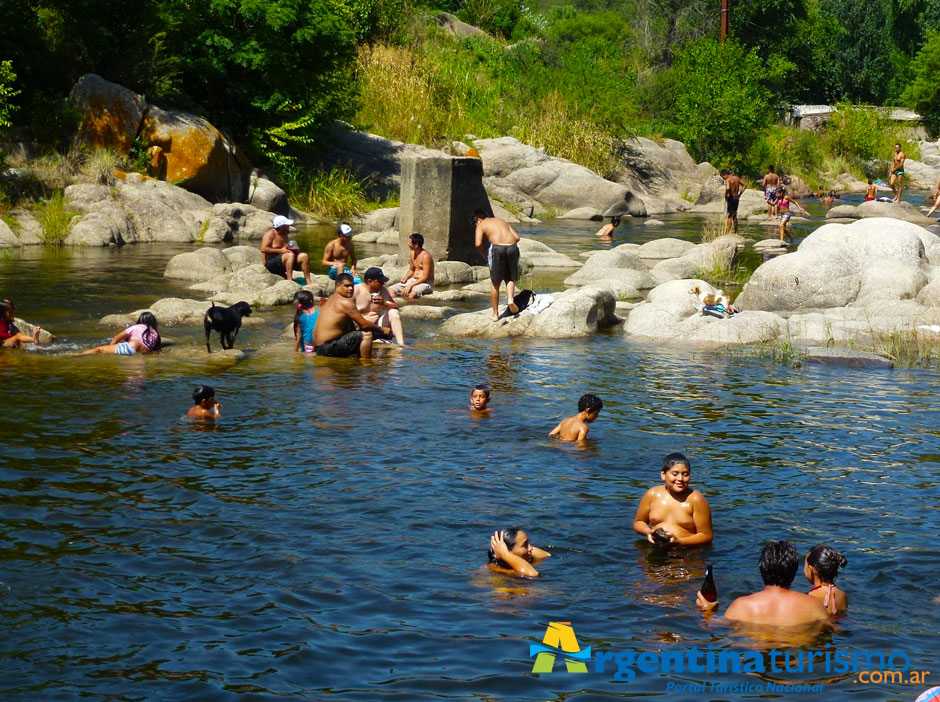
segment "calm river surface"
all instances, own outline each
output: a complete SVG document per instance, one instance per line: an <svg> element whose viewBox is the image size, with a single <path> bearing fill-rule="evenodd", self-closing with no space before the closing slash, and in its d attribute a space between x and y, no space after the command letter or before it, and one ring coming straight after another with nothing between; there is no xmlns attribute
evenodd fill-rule
<svg viewBox="0 0 940 702"><path fill-rule="evenodd" d="M249 357L238 362L204 354L198 328L162 328L178 344L161 355L131 358L67 356L65 352L105 341L113 332L95 324L103 314L139 309L163 296L190 296L183 285L161 278L174 246L129 246L119 250L34 250L0 259L0 293L16 300L20 316L48 327L62 339L51 351L0 353L4 448L0 474L0 699L18 702L70 700L456 700L753 699L912 700L930 684L861 684L836 673L775 674L638 672L632 681L616 681L614 662L603 673L569 674L559 659L553 674L533 675L528 645L541 641L549 622L571 622L581 647L603 652L768 651L774 643L761 642L692 607L706 562L714 563L722 611L734 597L760 589L757 556L767 539L788 538L803 552L820 541L835 545L850 561L839 582L850 594L851 608L833 630L791 643L804 652L908 654L911 669L940 671L939 580L940 382L935 372L790 368L761 360L661 349L625 341L619 330L584 341L438 339L433 323L409 323L410 348L364 363L295 357L278 336L293 315L289 308L259 311L263 322L244 328L237 344ZM693 483L711 502L717 539L709 549L658 556L631 531L637 500L658 478L662 457L677 449L693 458ZM537 581L519 581L483 569L489 533L509 525L523 525L535 544L552 552ZM606 404L583 449L555 444L545 436L585 391L599 394ZM669 683L746 683L759 688L766 679L828 681L824 692L676 693ZM592 224L552 223L519 229L573 255L598 246ZM632 222L621 228L620 241L695 235L702 220L674 215L657 229ZM214 427L182 419L198 383L214 385L224 416ZM466 413L470 386L482 382L493 387L493 416L477 420ZM327 232L315 231L304 242L319 246ZM793 586L809 589L800 572Z"/></svg>

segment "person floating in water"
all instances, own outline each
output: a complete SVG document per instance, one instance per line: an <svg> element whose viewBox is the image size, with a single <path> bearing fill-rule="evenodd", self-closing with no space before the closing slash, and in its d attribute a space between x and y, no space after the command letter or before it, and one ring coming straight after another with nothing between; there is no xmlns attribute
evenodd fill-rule
<svg viewBox="0 0 940 702"><path fill-rule="evenodd" d="M474 413L482 415L489 414L491 410L488 406L491 395L490 390L484 385L477 385L472 389L470 399L470 408Z"/></svg>
<svg viewBox="0 0 940 702"><path fill-rule="evenodd" d="M188 410L187 415L199 418L215 419L220 416L220 404L215 401L215 391L211 386L205 385L198 385L193 392L193 396L194 406Z"/></svg>
<svg viewBox="0 0 940 702"><path fill-rule="evenodd" d="M820 601L809 595L791 591L790 586L796 574L800 560L799 552L787 541L769 542L761 552L759 563L760 574L765 586L762 591L735 599L726 611L725 618L737 622L769 626L797 626L827 621L828 614ZM708 602L699 591L696 596L696 605L705 610L716 609L718 602Z"/></svg>
<svg viewBox="0 0 940 702"><path fill-rule="evenodd" d="M33 327L33 331L31 335L23 334L16 325L14 319L15 305L9 300L5 300L0 303L0 345L4 348L17 348L26 344L39 344L39 337L41 330L38 325Z"/></svg>
<svg viewBox="0 0 940 702"><path fill-rule="evenodd" d="M673 545L682 546L696 546L712 543L713 534L710 505L700 492L689 487L691 467L689 459L681 453L675 451L664 458L661 474L664 485L650 488L640 500L634 521L634 530L656 546L665 547Z"/></svg>
<svg viewBox="0 0 940 702"><path fill-rule="evenodd" d="M161 338L157 328L157 321L153 313L148 311L141 314L135 323L113 337L109 344L86 350L81 355L96 354L105 354L128 355L143 354L158 351L161 347Z"/></svg>
<svg viewBox="0 0 940 702"><path fill-rule="evenodd" d="M596 232L596 236L604 238L606 240L612 240L614 231L621 223L621 216L613 216L611 221L603 226Z"/></svg>
<svg viewBox="0 0 940 702"><path fill-rule="evenodd" d="M532 546L525 531L517 527L511 527L494 533L490 538L490 548L488 552L488 566L492 569L500 571L508 571L529 577L538 577L539 573L532 565L533 561L551 557L550 553L536 547Z"/></svg>
<svg viewBox="0 0 940 702"><path fill-rule="evenodd" d="M562 420L550 433L550 437L557 437L563 441L572 442L581 441L587 437L589 430L588 424L594 422L603 407L603 401L597 396L589 393L581 396L578 402L578 414Z"/></svg>
<svg viewBox="0 0 940 702"><path fill-rule="evenodd" d="M848 560L827 544L819 544L810 550L806 556L804 568L804 575L813 586L807 594L822 602L828 613L833 614L846 610L848 606L846 593L834 584L839 568L844 568Z"/></svg>

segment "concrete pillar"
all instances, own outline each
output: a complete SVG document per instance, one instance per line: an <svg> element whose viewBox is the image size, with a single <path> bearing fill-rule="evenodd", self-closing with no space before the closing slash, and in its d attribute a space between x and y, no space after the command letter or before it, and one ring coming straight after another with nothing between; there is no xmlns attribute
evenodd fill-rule
<svg viewBox="0 0 940 702"><path fill-rule="evenodd" d="M487 195L482 183L483 168L481 159L470 157L405 158L402 163L401 188L401 205L399 215L400 249L400 262L407 261L410 252L407 245L409 235L416 232L422 234L425 240L424 248L437 260L453 260L475 265L485 264L474 247L474 229L471 222L473 211L481 209L491 216L492 212Z"/></svg>

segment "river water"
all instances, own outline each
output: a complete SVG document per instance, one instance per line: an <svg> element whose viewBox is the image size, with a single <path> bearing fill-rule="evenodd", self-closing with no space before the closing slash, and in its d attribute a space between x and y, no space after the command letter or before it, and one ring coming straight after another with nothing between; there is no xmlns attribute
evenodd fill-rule
<svg viewBox="0 0 940 702"><path fill-rule="evenodd" d="M445 339L435 336L436 323L409 323L410 348L364 363L295 357L277 336L292 317L290 309L261 310L262 323L243 329L237 347L250 352L238 362L200 351L201 329L162 329L178 345L159 355L132 358L68 356L65 352L105 341L111 332L94 324L104 313L132 311L166 295L187 296L185 286L161 278L171 246L131 246L118 250L29 250L0 259L0 290L17 301L19 316L46 325L62 338L50 351L1 353L3 459L0 463L0 697L4 700L414 700L793 699L912 700L930 684L865 684L835 672L775 673L644 672L626 662L632 681L617 680L614 661L602 672L568 673L559 659L552 674L533 675L529 644L541 642L549 622L570 622L581 646L600 652L758 651L769 667L772 646L822 653L903 652L913 669L938 671L940 423L935 372L783 367L764 360L659 348L625 341L619 330L578 341ZM767 539L789 539L803 552L821 541L837 547L850 561L837 582L849 592L851 609L831 630L803 638L764 640L697 612L692 603L707 561L714 564L721 605L761 587L756 558ZM638 499L658 478L662 457L677 449L692 457L692 483L708 497L717 535L710 548L661 556L637 539L631 527ZM535 544L552 552L535 582L490 573L483 567L490 532L521 524ZM545 436L587 391L606 402L584 448L556 444ZM584 226L558 222L519 228L569 254L602 247ZM620 241L696 236L702 221L677 214L656 230L631 221L621 226ZM199 382L215 386L224 417L213 426L182 419ZM492 416L474 419L466 411L471 385L482 382L493 387ZM677 693L671 685L702 682L750 684L750 692ZM765 680L826 681L825 693L768 692ZM315 229L302 242L318 247L329 232ZM809 589L800 572L793 587Z"/></svg>

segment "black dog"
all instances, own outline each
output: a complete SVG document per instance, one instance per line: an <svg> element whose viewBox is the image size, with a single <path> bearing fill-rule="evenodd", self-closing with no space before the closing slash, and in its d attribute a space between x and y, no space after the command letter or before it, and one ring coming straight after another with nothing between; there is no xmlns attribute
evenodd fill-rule
<svg viewBox="0 0 940 702"><path fill-rule="evenodd" d="M223 349L232 349L242 322L242 318L250 316L252 312L251 308L247 302L241 301L229 307L216 307L213 300L212 305L207 311L204 320L204 326L206 338L207 352L212 353L209 340L210 332L214 329L220 333L221 344Z"/></svg>

